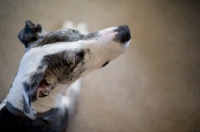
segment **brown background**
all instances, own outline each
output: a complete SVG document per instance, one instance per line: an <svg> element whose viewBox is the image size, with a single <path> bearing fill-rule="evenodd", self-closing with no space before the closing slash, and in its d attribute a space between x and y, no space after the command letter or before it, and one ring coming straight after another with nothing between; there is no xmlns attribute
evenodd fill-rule
<svg viewBox="0 0 200 132"><path fill-rule="evenodd" d="M156 0L158 1L124 0L104 0L100 1L88 0L75 0L69 1L65 0L59 1L50 0L46 1L33 0L1 0L0 3L0 91L0 100L6 95L17 71L24 48L17 38L17 34L24 26L24 21L27 20L42 24L44 28L50 31L61 28L63 22L67 20L72 20L76 22L86 22L91 32L106 28L123 24L129 25L132 35L132 40L129 48L124 54L101 70L96 71L90 74L83 79L81 97L76 116L70 128L70 132L200 132L200 126L200 49L200 3L196 1L187 2L170 0L166 1Z"/></svg>

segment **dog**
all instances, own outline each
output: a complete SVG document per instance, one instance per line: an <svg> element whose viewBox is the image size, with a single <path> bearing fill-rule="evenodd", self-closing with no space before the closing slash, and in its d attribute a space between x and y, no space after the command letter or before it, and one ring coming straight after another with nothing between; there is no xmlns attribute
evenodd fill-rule
<svg viewBox="0 0 200 132"><path fill-rule="evenodd" d="M74 108L71 108L78 98L77 94L78 88L73 88L73 83L80 78L97 69L104 67L111 61L115 59L126 50L130 42L131 36L129 28L125 25L121 26L108 28L97 32L85 34L73 29L63 29L47 33L42 33L42 26L39 24L35 24L30 21L26 21L25 26L19 33L18 37L25 47L25 52L21 60L19 68L7 96L0 104L0 132L24 132L22 131L31 132L59 132L66 131L70 117L70 113L74 112Z"/></svg>

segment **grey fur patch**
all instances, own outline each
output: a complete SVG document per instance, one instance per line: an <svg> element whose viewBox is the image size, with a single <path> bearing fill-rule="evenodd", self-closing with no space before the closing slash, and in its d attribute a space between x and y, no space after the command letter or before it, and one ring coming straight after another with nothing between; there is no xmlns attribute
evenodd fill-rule
<svg viewBox="0 0 200 132"><path fill-rule="evenodd" d="M48 33L45 35L40 39L36 42L35 43L35 47L42 46L48 44L50 44L58 42L71 42L80 40L85 36L79 32L79 31L71 29L63 29L61 30L60 30Z"/></svg>
<svg viewBox="0 0 200 132"><path fill-rule="evenodd" d="M96 38L100 36L98 33L99 32L90 33L86 35L82 34L78 31L73 29L63 29L61 30L60 30L48 33L42 37L43 38L37 39L39 40L35 42L33 47L43 46L44 45L60 42L72 42L81 40L85 40L92 39Z"/></svg>
<svg viewBox="0 0 200 132"><path fill-rule="evenodd" d="M74 51L62 51L57 53L44 56L41 62L41 65L47 65L48 69L47 70L51 71L53 75L57 78L58 83L65 83L70 82L76 79L80 76L83 71L85 71L84 62L84 56L86 52L90 52L87 50L78 50ZM74 71L75 67L76 69L78 64L82 65L83 66L79 67L78 71Z"/></svg>
<svg viewBox="0 0 200 132"><path fill-rule="evenodd" d="M23 107L23 112L26 113L30 113L31 111L30 110L30 106L31 108L30 104L28 104L25 100L24 95L23 98L23 102L24 100Z"/></svg>

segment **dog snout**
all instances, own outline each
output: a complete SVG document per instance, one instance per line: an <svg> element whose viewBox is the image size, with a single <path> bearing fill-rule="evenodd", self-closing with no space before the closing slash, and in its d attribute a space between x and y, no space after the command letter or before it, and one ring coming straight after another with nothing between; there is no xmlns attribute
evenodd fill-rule
<svg viewBox="0 0 200 132"><path fill-rule="evenodd" d="M123 44L127 42L131 39L131 36L129 28L127 25L124 25L122 26L117 27L117 29L113 30L118 33L115 35L115 41L117 41Z"/></svg>

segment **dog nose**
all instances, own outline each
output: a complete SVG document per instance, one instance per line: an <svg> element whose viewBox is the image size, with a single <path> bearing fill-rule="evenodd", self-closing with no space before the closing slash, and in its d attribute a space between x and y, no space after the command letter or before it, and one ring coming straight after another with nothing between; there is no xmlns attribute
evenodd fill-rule
<svg viewBox="0 0 200 132"><path fill-rule="evenodd" d="M131 36L129 28L127 25L123 25L123 26L116 27L118 28L113 31L118 32L115 36L115 40L121 42L119 43L124 43L128 42L131 38Z"/></svg>

